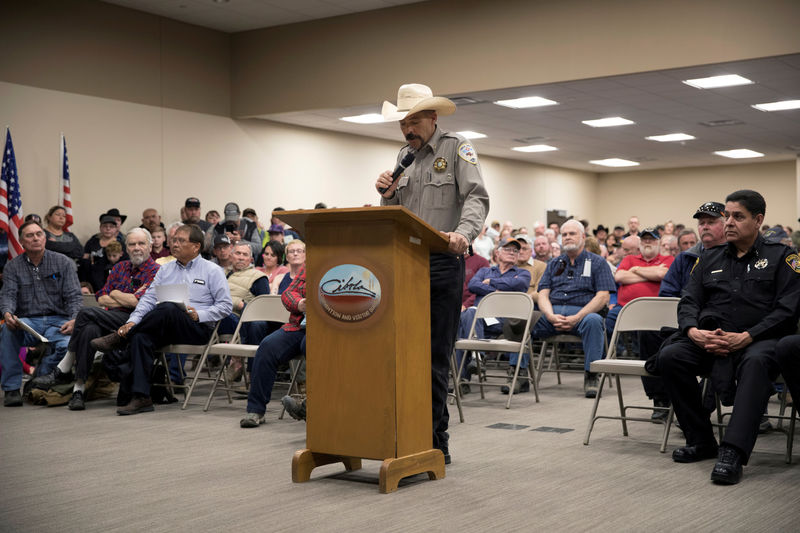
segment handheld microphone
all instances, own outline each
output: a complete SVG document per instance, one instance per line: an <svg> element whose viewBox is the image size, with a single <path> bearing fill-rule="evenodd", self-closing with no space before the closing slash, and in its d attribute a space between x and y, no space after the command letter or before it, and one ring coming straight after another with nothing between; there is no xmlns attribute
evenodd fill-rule
<svg viewBox="0 0 800 533"><path fill-rule="evenodd" d="M415 154L409 151L402 159L394 171L392 175L392 184L401 175L403 171L407 168L414 162L415 158ZM378 188L380 194L384 194L388 189L389 187Z"/></svg>

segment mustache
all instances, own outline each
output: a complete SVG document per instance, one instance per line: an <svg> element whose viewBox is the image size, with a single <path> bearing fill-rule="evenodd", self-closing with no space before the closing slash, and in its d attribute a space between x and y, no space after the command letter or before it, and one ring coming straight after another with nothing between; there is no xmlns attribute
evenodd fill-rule
<svg viewBox="0 0 800 533"><path fill-rule="evenodd" d="M415 139L421 139L419 136L412 133L410 133L404 136L407 141L411 141Z"/></svg>

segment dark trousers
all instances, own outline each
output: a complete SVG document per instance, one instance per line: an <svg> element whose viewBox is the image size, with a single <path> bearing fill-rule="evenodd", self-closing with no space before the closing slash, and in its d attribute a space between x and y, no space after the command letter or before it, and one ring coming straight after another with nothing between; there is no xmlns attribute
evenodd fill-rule
<svg viewBox="0 0 800 533"><path fill-rule="evenodd" d="M75 325L68 344L68 350L75 353L76 379L86 380L93 364L95 351L90 346L90 341L101 336L111 333L127 322L130 312L119 310L107 310L97 307L85 307L80 310L76 318Z"/></svg>
<svg viewBox="0 0 800 533"><path fill-rule="evenodd" d="M449 435L447 431L449 422L449 415L447 407L447 394L450 359L459 325L461 301L464 282L464 257L447 254L430 254L430 294L432 405L433 447L443 450L448 450Z"/></svg>
<svg viewBox="0 0 800 533"><path fill-rule="evenodd" d="M776 355L780 367L780 371L791 394L795 406L800 408L800 375L800 335L792 335L783 338L779 341L776 347Z"/></svg>
<svg viewBox="0 0 800 533"><path fill-rule="evenodd" d="M248 394L247 413L256 413L263 416L266 411L266 405L270 400L279 365L305 353L305 330L295 331L287 331L279 329L260 341L252 366L250 390Z"/></svg>
<svg viewBox="0 0 800 533"><path fill-rule="evenodd" d="M213 331L213 324L194 322L186 312L172 302L165 302L159 304L151 311L144 316L141 321L131 329L128 335L132 370L130 389L132 393L145 396L150 396L152 370L153 366L154 352L157 348L170 344L204 344L208 342Z"/></svg>
<svg viewBox="0 0 800 533"><path fill-rule="evenodd" d="M647 360L658 352L662 344L669 336L666 332L662 334L660 331L638 331L639 351L639 360ZM649 398L655 401L668 401L669 398L666 391L661 377L650 377L644 376L641 378L644 390Z"/></svg>
<svg viewBox="0 0 800 533"><path fill-rule="evenodd" d="M736 380L737 384L732 414L721 444L730 445L744 454L744 464L748 460L757 438L759 425L769 398L774 389L772 384L780 370L775 350L777 338L753 342L742 351L728 356L734 358ZM662 348L659 357L659 364L665 387L686 437L687 445L709 444L715 441L708 411L702 407L701 389L697 380L697 375L708 375L717 357L705 351L686 337L681 337Z"/></svg>

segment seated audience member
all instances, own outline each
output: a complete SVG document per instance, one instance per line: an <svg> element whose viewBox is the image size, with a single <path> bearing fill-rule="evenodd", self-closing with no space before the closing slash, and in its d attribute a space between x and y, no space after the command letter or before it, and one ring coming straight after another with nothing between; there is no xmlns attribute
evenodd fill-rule
<svg viewBox="0 0 800 533"><path fill-rule="evenodd" d="M780 337L796 332L800 294L800 258L784 245L765 240L758 230L764 219L766 204L761 194L751 190L740 190L727 195L725 209L725 227L727 244L705 251L694 268L678 307L679 335L672 337L661 349L657 358L657 366L686 439L686 445L673 451L673 460L682 464L717 457L711 473L711 480L720 484L738 484L755 444L762 416L774 389L772 384L781 370L775 348ZM722 399L733 397L733 409L723 438L718 446L707 410L703 405L697 375L709 375Z"/></svg>
<svg viewBox="0 0 800 533"><path fill-rule="evenodd" d="M528 235L522 234L516 236L516 240L520 245L520 249L516 264L517 267L527 270L531 277L530 284L526 292L532 297L534 303L538 303L538 286L547 264L532 257L533 249L533 241Z"/></svg>
<svg viewBox="0 0 800 533"><path fill-rule="evenodd" d="M286 245L285 252L288 263L289 271L283 274L277 275L271 284L270 290L270 294L282 294L287 289L291 282L300 272L305 267L306 253L306 247L303 241L296 239Z"/></svg>
<svg viewBox="0 0 800 533"><path fill-rule="evenodd" d="M211 210L206 213L205 217L205 221L209 223L212 226L216 225L220 221L221 217L220 213L215 210Z"/></svg>
<svg viewBox="0 0 800 533"><path fill-rule="evenodd" d="M482 231L472 243L473 253L486 259L487 261L491 259L492 251L494 248L494 242L491 237L487 235L487 231L488 227L484 225Z"/></svg>
<svg viewBox="0 0 800 533"><path fill-rule="evenodd" d="M629 255L639 253L640 238L636 235L631 236L628 236L623 239L620 246L613 255L608 258L609 262L615 265L619 264L623 258Z"/></svg>
<svg viewBox="0 0 800 533"><path fill-rule="evenodd" d="M613 229L612 235L614 236L617 242L621 245L622 240L625 238L625 228L621 225L615 225Z"/></svg>
<svg viewBox="0 0 800 533"><path fill-rule="evenodd" d="M202 232L196 225L184 225L178 229L172 242L172 251L177 260L169 263L159 269L150 287L141 298L125 324L121 326L113 333L93 340L90 344L93 349L106 352L118 347L127 342L132 372L120 385L117 415L131 415L155 410L150 395L154 350L167 344L206 344L210 338L216 322L229 315L232 309L231 297L224 274L218 266L199 256L204 240ZM189 300L184 306L173 302L157 302L157 286L174 284L188 284Z"/></svg>
<svg viewBox="0 0 800 533"><path fill-rule="evenodd" d="M226 273L230 270L232 263L232 245L228 236L223 234L214 236L212 255L213 255L211 261L223 268Z"/></svg>
<svg viewBox="0 0 800 533"><path fill-rule="evenodd" d="M183 222L172 222L166 229L167 244L167 248L171 247L172 240L176 233L177 229L183 226ZM171 253L171 248L170 250L170 254L166 256L156 259L156 263L162 266L166 264L175 260L175 257Z"/></svg>
<svg viewBox="0 0 800 533"><path fill-rule="evenodd" d="M154 261L163 257L168 257L171 255L169 250L166 245L166 230L162 227L157 227L151 232L152 244L150 255Z"/></svg>
<svg viewBox="0 0 800 533"><path fill-rule="evenodd" d="M534 240L534 246L533 244L534 254L534 259L546 263L551 259L550 247L550 243L546 236L537 236Z"/></svg>
<svg viewBox="0 0 800 533"><path fill-rule="evenodd" d="M121 212L117 208L113 208L108 210L105 214L113 217L116 223L118 230L120 230L122 225L128 217L119 213ZM118 240L124 240L121 235L118 235Z"/></svg>
<svg viewBox="0 0 800 533"><path fill-rule="evenodd" d="M775 242L779 242L787 246L791 247L792 243L791 239L788 234L783 227L778 225L773 227L769 229L763 233L764 239Z"/></svg>
<svg viewBox="0 0 800 533"><path fill-rule="evenodd" d="M72 260L64 255L45 249L46 239L44 229L36 222L30 221L22 224L18 232L23 253L7 262L3 272L3 286L0 292L0 311L5 321L0 330L0 363L2 367L1 385L5 395L4 406L8 407L21 406L22 364L19 358L21 346L32 346L38 344L33 336L25 331L21 325L23 323L50 341L53 350L41 360L38 371L45 374L64 357L78 311L82 304L82 300L79 283Z"/></svg>
<svg viewBox="0 0 800 533"><path fill-rule="evenodd" d="M549 243L556 242L558 241L557 237L557 233L551 228L547 228L544 233L544 235L548 240Z"/></svg>
<svg viewBox="0 0 800 533"><path fill-rule="evenodd" d="M242 213L242 217L246 219L255 224L257 229L259 240L260 246L263 247L263 240L266 235L265 229L259 220L256 211L252 208L245 208Z"/></svg>
<svg viewBox="0 0 800 533"><path fill-rule="evenodd" d="M626 237L631 236L638 236L640 224L638 217L634 215L629 218L628 223L628 230L625 235Z"/></svg>
<svg viewBox="0 0 800 533"><path fill-rule="evenodd" d="M678 243L678 239L673 235L666 235L661 237L660 246L660 253L663 255L676 256L680 251Z"/></svg>
<svg viewBox="0 0 800 533"><path fill-rule="evenodd" d="M253 267L252 261L251 250L248 243L241 241L233 246L231 270L227 277L233 307L232 313L221 321L219 329L219 334L232 334L235 330L245 306L257 296L269 294L269 287L267 275ZM267 334L267 322L249 322L241 325L241 342L245 344L258 344ZM229 381L239 381L243 372L243 367L241 358L235 356L231 361L229 376Z"/></svg>
<svg viewBox="0 0 800 533"><path fill-rule="evenodd" d="M550 245L550 250L551 258L560 256L562 252L562 248L560 244L557 242L551 242Z"/></svg>
<svg viewBox="0 0 800 533"><path fill-rule="evenodd" d="M265 245L261 254L262 260L262 266L257 269L268 275L268 281L271 287L277 276L289 272L289 268L283 264L284 260L284 246L277 241L268 241Z"/></svg>
<svg viewBox="0 0 800 533"><path fill-rule="evenodd" d="M206 248L216 244L215 238L221 236L227 236L231 244L235 244L241 241L247 242L251 247L251 253L254 258L261 252L261 239L256 223L246 218L240 218L241 212L237 203L230 202L225 205L224 212L224 219L213 226L213 230L206 233Z"/></svg>
<svg viewBox="0 0 800 533"><path fill-rule="evenodd" d="M684 230L679 233L678 238L679 253L687 250L691 248L697 244L698 240L697 235L694 230Z"/></svg>
<svg viewBox="0 0 800 533"><path fill-rule="evenodd" d="M675 230L675 224L670 220L664 224L664 228L662 232L661 233L662 236L669 235L676 235Z"/></svg>
<svg viewBox="0 0 800 533"><path fill-rule="evenodd" d="M101 336L109 334L127 322L130 314L153 280L159 267L150 256L151 241L149 231L139 227L129 231L126 236L126 246L130 259L115 264L105 284L97 293L97 300L102 307L84 307L78 313L65 356L51 372L41 375L33 380L34 387L46 390L54 385L68 383L72 380L71 367L75 364L75 383L72 396L68 404L69 410L83 410L85 406L85 384L93 364L95 352L90 346L90 341Z"/></svg>
<svg viewBox="0 0 800 533"><path fill-rule="evenodd" d="M266 407L270 400L274 383L279 365L285 363L305 353L306 276L305 268L301 267L291 284L281 296L283 304L290 313L289 322L262 340L254 358L251 375L251 384L247 402L246 413L239 423L241 428L254 428L265 422Z"/></svg>
<svg viewBox="0 0 800 533"><path fill-rule="evenodd" d="M61 206L53 206L48 211L44 218L45 223L44 228L46 239L46 249L65 255L74 261L76 265L83 255L83 247L77 237L65 228L67 218L65 208Z"/></svg>
<svg viewBox="0 0 800 533"><path fill-rule="evenodd" d="M618 314L624 305L636 298L647 296L654 297L658 295L661 282L673 261L674 257L659 254L659 234L655 229L646 228L639 235L640 243L639 247L640 253L627 255L620 262L614 275L614 279L619 286L616 305L610 309L606 318L606 330L609 337L613 331Z"/></svg>
<svg viewBox="0 0 800 533"><path fill-rule="evenodd" d="M185 225L194 224L198 226L203 232L207 232L212 225L208 222L200 218L201 212L201 204L199 199L195 197L190 197L185 200L185 203L182 212L182 221Z"/></svg>
<svg viewBox="0 0 800 533"><path fill-rule="evenodd" d="M490 223L488 230L487 228L486 234L496 243L499 237L500 233L500 222L495 220Z"/></svg>
<svg viewBox="0 0 800 533"><path fill-rule="evenodd" d="M495 266L480 268L470 280L468 284L469 291L476 293L475 306L467 308L461 313L458 334L458 338L467 338L471 328L478 304L488 294L498 291L504 292L509 291L526 292L530 285L530 273L526 270L516 266L521 245L518 240L501 241L498 247L498 264ZM489 323L486 319L479 319L475 324L475 333L478 338L486 338L490 336L496 336L502 333L503 319L498 319ZM464 354L462 350L456 350L456 364L462 366L461 360ZM463 376L468 377L467 371L469 360L463 364L464 371ZM516 366L516 360L512 363Z"/></svg>
<svg viewBox="0 0 800 533"><path fill-rule="evenodd" d="M286 244L292 240L297 239L301 239L301 236L294 230L274 214L277 212L284 211L283 207L276 207L273 209L273 213L270 220L270 226L278 225L282 227L283 231L283 243Z"/></svg>
<svg viewBox="0 0 800 533"><path fill-rule="evenodd" d="M268 228L267 233L269 241L274 241L283 244L284 242L284 227L278 224L273 224Z"/></svg>
<svg viewBox="0 0 800 533"><path fill-rule="evenodd" d="M83 281L91 281L92 273L92 266L97 262L101 261L105 256L105 247L112 242L118 242L124 244L123 238L120 234L117 219L122 217L110 213L117 210L112 210L100 216L100 231L89 239L84 247L84 253L81 262L81 266L79 270L79 278Z"/></svg>
<svg viewBox="0 0 800 533"><path fill-rule="evenodd" d="M586 398L595 398L598 387L597 374L589 372L590 362L603 358L605 341L604 320L600 313L605 311L611 293L617 288L606 260L584 249L585 237L582 224L570 219L562 225L561 232L564 254L550 261L540 282L538 304L543 315L535 325L532 334L537 338L543 339L562 333L581 336L585 359L584 392Z"/></svg>
<svg viewBox="0 0 800 533"><path fill-rule="evenodd" d="M602 248L606 244L606 240L609 234L609 229L601 224L599 224L596 229L593 230L593 234Z"/></svg>
<svg viewBox="0 0 800 533"><path fill-rule="evenodd" d="M658 296L663 297L680 297L682 291L688 283L690 274L703 250L725 243L724 224L724 205L718 202L707 202L700 206L693 216L698 220L698 230L700 234L701 242L676 256L660 284ZM662 343L669 337L670 332L640 332L638 336L639 346L639 358L646 360L657 354ZM642 380L644 391L657 407L669 407L670 401L661 378L645 376ZM655 410L651 418L655 423L665 420L668 414L662 410Z"/></svg>
<svg viewBox="0 0 800 533"><path fill-rule="evenodd" d="M537 220L533 225L533 231L534 239L539 236L544 236L545 226L542 222Z"/></svg>
<svg viewBox="0 0 800 533"><path fill-rule="evenodd" d="M93 286L102 287L105 283L113 267L122 259L124 255L122 245L115 240L105 247L103 256L95 260L91 266L88 280Z"/></svg>
<svg viewBox="0 0 800 533"><path fill-rule="evenodd" d="M143 211L142 216L142 224L138 227L149 230L151 237L155 230L159 228L163 230L165 229L164 225L161 221L161 218L156 209L152 208L148 208Z"/></svg>

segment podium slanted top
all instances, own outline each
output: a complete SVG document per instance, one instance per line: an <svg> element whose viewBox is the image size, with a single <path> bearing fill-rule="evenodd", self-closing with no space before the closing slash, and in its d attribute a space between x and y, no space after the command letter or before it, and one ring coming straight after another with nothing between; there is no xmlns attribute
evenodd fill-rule
<svg viewBox="0 0 800 533"><path fill-rule="evenodd" d="M373 206L375 207L341 208L306 210L280 211L272 214L289 224L301 235L306 235L306 227L308 223L327 222L341 223L348 222L364 225L368 228L371 223L382 221L392 221L404 225L411 236L417 238L428 247L431 252L448 252L448 240L445 236L422 219L403 206Z"/></svg>

